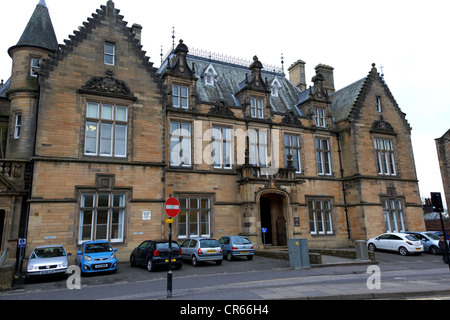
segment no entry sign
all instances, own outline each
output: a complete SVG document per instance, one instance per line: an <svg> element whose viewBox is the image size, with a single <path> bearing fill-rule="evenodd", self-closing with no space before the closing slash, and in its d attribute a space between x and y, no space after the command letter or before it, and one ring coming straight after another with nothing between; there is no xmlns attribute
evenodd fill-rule
<svg viewBox="0 0 450 320"><path fill-rule="evenodd" d="M168 215L173 218L177 216L179 213L180 209L180 205L179 201L175 198L173 197L171 197L166 201L165 206L165 210Z"/></svg>

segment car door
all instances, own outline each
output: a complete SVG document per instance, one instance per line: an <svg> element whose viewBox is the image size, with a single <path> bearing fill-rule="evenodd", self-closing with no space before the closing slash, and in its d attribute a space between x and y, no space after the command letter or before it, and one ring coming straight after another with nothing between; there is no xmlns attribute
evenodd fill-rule
<svg viewBox="0 0 450 320"><path fill-rule="evenodd" d="M221 238L220 238L218 242L219 242L220 246L225 254L226 250L227 252L227 248L230 242L230 237L225 236Z"/></svg>
<svg viewBox="0 0 450 320"><path fill-rule="evenodd" d="M145 252L147 247L149 243L149 241L144 241L136 248L135 255L135 260L137 264L141 264L145 263Z"/></svg>
<svg viewBox="0 0 450 320"><path fill-rule="evenodd" d="M191 239L191 242L190 242L188 247L187 254L186 258L189 259L196 253L197 249L197 242L199 242L195 239Z"/></svg>
<svg viewBox="0 0 450 320"><path fill-rule="evenodd" d="M77 253L75 259L75 265L80 266L83 254L84 247L84 243L83 243L78 246L78 248Z"/></svg>
<svg viewBox="0 0 450 320"><path fill-rule="evenodd" d="M190 259L189 252L189 244L191 240L189 239L188 239L184 241L181 246L182 252L182 259Z"/></svg>
<svg viewBox="0 0 450 320"><path fill-rule="evenodd" d="M153 257L154 253L154 252L156 249L156 242L150 240L144 252L144 257L143 257L146 264L149 258Z"/></svg>
<svg viewBox="0 0 450 320"><path fill-rule="evenodd" d="M385 250L390 250L390 234L384 234L380 236L379 236L375 243L375 244L378 249Z"/></svg>
<svg viewBox="0 0 450 320"><path fill-rule="evenodd" d="M218 241L221 248L223 249L223 246L225 237L221 237Z"/></svg>
<svg viewBox="0 0 450 320"><path fill-rule="evenodd" d="M391 235L390 237L389 246L389 250L398 251L398 250L403 244L403 239L400 237L396 235Z"/></svg>

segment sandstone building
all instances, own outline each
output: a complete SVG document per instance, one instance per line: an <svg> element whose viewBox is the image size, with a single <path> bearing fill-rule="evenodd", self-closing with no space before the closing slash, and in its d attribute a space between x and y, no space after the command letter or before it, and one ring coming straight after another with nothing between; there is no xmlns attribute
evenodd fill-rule
<svg viewBox="0 0 450 320"><path fill-rule="evenodd" d="M435 140L437 151L441 175L444 189L444 195L442 196L445 200L447 205L447 211L450 204L450 128L443 136Z"/></svg>
<svg viewBox="0 0 450 320"><path fill-rule="evenodd" d="M319 64L310 84L306 82L305 63L300 59L289 68L289 80L282 71L268 68L255 56L249 63L214 58L192 50L181 40L157 69L141 49L141 25L127 26L112 0L108 1L62 44L57 44L45 1L41 0L19 42L8 51L13 61L12 77L0 88L0 103L2 131L0 188L1 250L10 249L10 255L15 255L19 238L27 238L27 253L36 245L60 243L73 253L84 240L109 239L125 259L142 240L167 238L168 227L165 223L164 202L171 195L179 199L182 210L174 222L174 238L180 240L192 236L246 235L260 248L263 242L262 228L266 228L265 243L276 246L286 245L289 238L307 238L311 247L343 247L386 231L425 230L411 143L411 129L388 87L373 64L366 76L339 90L334 87L333 67Z"/></svg>

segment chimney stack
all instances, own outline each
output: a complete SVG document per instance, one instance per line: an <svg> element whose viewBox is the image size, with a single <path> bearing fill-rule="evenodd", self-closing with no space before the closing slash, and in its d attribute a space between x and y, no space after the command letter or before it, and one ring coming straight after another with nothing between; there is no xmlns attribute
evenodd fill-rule
<svg viewBox="0 0 450 320"><path fill-rule="evenodd" d="M322 64L320 64L315 67L316 73L317 74L321 73L324 78L323 87L323 88L327 90L329 94L333 93L335 92L334 81L334 77L333 72L334 68L330 66Z"/></svg>
<svg viewBox="0 0 450 320"><path fill-rule="evenodd" d="M306 84L305 67L305 62L301 60L299 60L294 63L288 68L290 81L297 87L302 91L306 90L307 86Z"/></svg>

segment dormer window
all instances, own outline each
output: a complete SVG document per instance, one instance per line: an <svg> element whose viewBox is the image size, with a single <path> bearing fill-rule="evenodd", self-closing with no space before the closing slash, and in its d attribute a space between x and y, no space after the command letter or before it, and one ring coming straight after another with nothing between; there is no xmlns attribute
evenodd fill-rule
<svg viewBox="0 0 450 320"><path fill-rule="evenodd" d="M215 83L215 80L218 75L211 63L205 71L203 75L205 85L214 87Z"/></svg>
<svg viewBox="0 0 450 320"><path fill-rule="evenodd" d="M263 105L263 100L259 98L255 98L251 97L250 99L251 115L252 118L257 118L262 119L264 118Z"/></svg>
<svg viewBox="0 0 450 320"><path fill-rule="evenodd" d="M110 65L114 66L115 64L115 43L105 42L104 49L104 62L106 65Z"/></svg>
<svg viewBox="0 0 450 320"><path fill-rule="evenodd" d="M189 106L188 99L189 88L186 86L177 85L173 84L172 87L173 107L175 108L179 108L188 109Z"/></svg>
<svg viewBox="0 0 450 320"><path fill-rule="evenodd" d="M279 90L281 89L281 85L277 78L275 78L272 83L270 87L271 92L271 96L274 97L279 97Z"/></svg>

